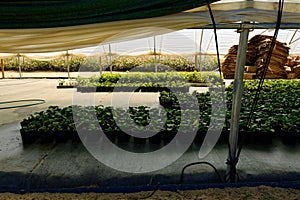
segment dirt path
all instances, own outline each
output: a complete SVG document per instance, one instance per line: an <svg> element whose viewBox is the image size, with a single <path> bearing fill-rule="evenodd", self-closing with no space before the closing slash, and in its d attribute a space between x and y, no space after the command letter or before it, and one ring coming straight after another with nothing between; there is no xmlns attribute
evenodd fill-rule
<svg viewBox="0 0 300 200"><path fill-rule="evenodd" d="M157 191L151 196L150 196L152 192L144 192L125 194L121 193L117 194L109 194L87 193L78 194L44 193L38 193L24 194L22 195L18 194L4 193L0 194L0 200L16 199L21 200L46 199L53 199L57 200L68 199L105 199L109 200L118 199L130 200L139 199L154 199L152 200L161 199L189 199L218 200L216 199L225 200L233 200L237 199L254 200L283 200L281 199L293 200L300 199L300 190L279 188L275 188L264 186L260 186L258 187L252 187L230 188L221 189L213 188L201 190L183 191L172 192L166 191Z"/></svg>

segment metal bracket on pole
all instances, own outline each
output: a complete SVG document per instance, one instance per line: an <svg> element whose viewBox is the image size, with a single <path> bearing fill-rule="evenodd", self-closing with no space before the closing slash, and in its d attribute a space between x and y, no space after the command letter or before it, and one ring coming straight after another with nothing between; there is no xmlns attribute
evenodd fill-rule
<svg viewBox="0 0 300 200"><path fill-rule="evenodd" d="M236 157L236 153L238 141L239 121L240 116L241 100L244 87L243 81L244 73L244 69L246 61L246 55L248 43L249 28L242 28L237 30L240 35L239 44L238 48L236 65L234 81L233 90L232 108L231 119L230 129L229 142L229 152L227 164L227 171L226 182L232 182L232 183L236 182L236 166L237 162Z"/></svg>

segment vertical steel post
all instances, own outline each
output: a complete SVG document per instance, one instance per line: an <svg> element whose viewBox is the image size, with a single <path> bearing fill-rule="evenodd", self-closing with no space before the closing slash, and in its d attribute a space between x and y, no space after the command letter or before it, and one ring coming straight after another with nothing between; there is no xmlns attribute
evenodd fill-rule
<svg viewBox="0 0 300 200"><path fill-rule="evenodd" d="M70 69L69 58L69 54L67 49L66 56L66 62L68 75L68 79L70 79Z"/></svg>
<svg viewBox="0 0 300 200"><path fill-rule="evenodd" d="M109 43L109 61L110 69L110 73L112 73L112 55L111 46Z"/></svg>
<svg viewBox="0 0 300 200"><path fill-rule="evenodd" d="M2 76L3 80L5 78L4 71L4 62L2 58L1 60L1 66Z"/></svg>
<svg viewBox="0 0 300 200"><path fill-rule="evenodd" d="M157 66L157 60L156 45L156 38L157 37L153 36L154 46L154 53L153 51L154 56L154 60L155 72L157 72L158 71Z"/></svg>
<svg viewBox="0 0 300 200"><path fill-rule="evenodd" d="M99 72L101 76L103 72L102 62L101 57L101 56L100 54L99 59Z"/></svg>
<svg viewBox="0 0 300 200"><path fill-rule="evenodd" d="M199 61L199 71L202 71L201 67L202 65L202 45L203 41L204 29L202 29L200 38L199 49L199 58L200 56Z"/></svg>
<svg viewBox="0 0 300 200"><path fill-rule="evenodd" d="M232 110L231 117L230 131L229 140L229 156L227 165L227 171L226 182L236 182L236 164L233 164L235 161L237 150L238 139L239 123L240 116L241 100L244 87L243 81L244 73L244 69L246 61L246 54L247 50L248 42L249 29L241 29L237 31L240 33L239 45L238 48L236 65L234 81L233 90Z"/></svg>
<svg viewBox="0 0 300 200"><path fill-rule="evenodd" d="M21 55L18 53L17 55L17 59L19 71L19 77L21 80L22 76L21 66L20 59Z"/></svg>

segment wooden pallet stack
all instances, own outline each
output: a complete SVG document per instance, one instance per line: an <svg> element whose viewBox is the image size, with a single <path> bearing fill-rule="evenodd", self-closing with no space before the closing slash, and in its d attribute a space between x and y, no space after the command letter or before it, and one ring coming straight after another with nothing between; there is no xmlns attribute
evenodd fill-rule
<svg viewBox="0 0 300 200"><path fill-rule="evenodd" d="M228 51L224 58L225 59L221 66L221 70L223 74L224 78L229 79L235 78L234 77L235 69L237 56L238 46L239 45L233 45Z"/></svg>
<svg viewBox="0 0 300 200"><path fill-rule="evenodd" d="M286 68L288 72L288 77L291 78L300 78L300 56L289 56L286 64Z"/></svg>
<svg viewBox="0 0 300 200"><path fill-rule="evenodd" d="M287 61L287 59L289 55L289 47L284 43L282 43L278 41L276 41L275 46L272 53L266 74L266 78L275 78L273 79L280 78L287 78L287 73L284 66ZM256 76L260 77L262 73L265 66L271 45L273 37L271 36L260 35L256 35L248 42L251 43L256 44L257 48L257 56L256 61L254 65L255 66L257 67L257 71Z"/></svg>
<svg viewBox="0 0 300 200"><path fill-rule="evenodd" d="M273 37L271 36L257 35L249 40L248 45L246 57L245 79L252 79L260 76L262 72L265 65ZM284 43L277 41L268 67L268 69L266 74L266 78L287 78L287 73L284 67L288 57L289 53L289 47ZM226 56L221 68L223 73L224 78L232 78L234 77L236 62L238 45L235 45L230 48L228 53Z"/></svg>
<svg viewBox="0 0 300 200"><path fill-rule="evenodd" d="M234 78L236 63L237 57L238 45L233 45L229 50L227 54L225 55L224 60L221 67L222 73L223 71L224 78L230 78L228 79ZM255 45L249 44L251 45L248 45L246 57L246 65L249 66L253 65L255 61L256 52Z"/></svg>

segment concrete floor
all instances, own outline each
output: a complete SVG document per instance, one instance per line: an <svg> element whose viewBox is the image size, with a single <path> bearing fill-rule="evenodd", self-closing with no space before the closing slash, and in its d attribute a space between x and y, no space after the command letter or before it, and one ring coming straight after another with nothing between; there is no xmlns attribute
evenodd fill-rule
<svg viewBox="0 0 300 200"><path fill-rule="evenodd" d="M193 162L204 161L212 163L219 171L222 177L225 177L226 164L225 164L228 152L226 144L219 144L203 159L198 159L199 145L194 144L176 161L163 169L148 173L137 174L121 172L108 167L95 159L85 148L82 144L69 141L62 144L51 144L43 145L39 143L23 147L19 131L20 125L16 123L1 126L0 137L0 188L9 190L16 189L57 188L94 187L135 186L153 184L178 184L180 179L181 170L185 165ZM296 146L286 146L275 140L272 145L266 146L254 145L252 146L246 145L242 152L237 168L240 180L240 182L265 182L300 181L300 163L299 158L300 148L299 141ZM213 170L213 169L206 165L199 165L188 168L185 172L184 181L185 184L202 184L221 183ZM133 148L147 151L150 150L147 146L136 146ZM167 154L159 154L158 160L166 158ZM116 156L112 153L111 158Z"/></svg>
<svg viewBox="0 0 300 200"><path fill-rule="evenodd" d="M72 104L72 98L74 93L74 89L55 89L59 80L51 79L4 79L0 81L0 93L1 101L7 101L11 100L39 98L46 100L46 103L41 105L14 109L0 110L0 188L5 189L59 188L78 187L127 186L132 186L152 184L178 184L182 168L187 164L198 161L204 161L211 162L220 172L223 177L225 174L226 166L225 162L228 154L227 145L223 144L219 144L202 160L198 158L198 153L201 146L193 144L177 161L162 169L149 173L136 174L121 172L108 167L96 160L86 149L82 144L74 143L70 141L63 144L52 144L42 145L37 143L30 146L23 146L19 131L20 127L19 122L28 115L37 111L44 110L50 105L66 106ZM238 171L241 182L262 181L296 181L300 180L300 161L299 157L300 149L299 140L295 146L285 146L279 140L275 140L272 145L267 146L257 145L246 145L242 152L238 165ZM215 183L219 182L218 178L210 167L202 165L188 168L184 179L184 183ZM131 104L136 105L140 104L154 106L158 106L158 94L153 93L151 94L137 94L132 99ZM99 93L94 97L99 104L109 105L111 94L107 93ZM150 150L148 146L135 146L134 148L144 151ZM158 159L163 159L169 154L159 154ZM117 155L111 154L112 158Z"/></svg>

